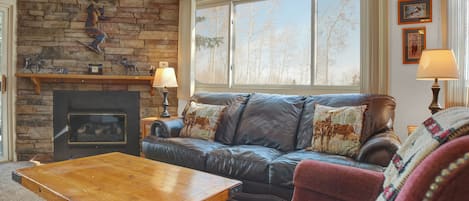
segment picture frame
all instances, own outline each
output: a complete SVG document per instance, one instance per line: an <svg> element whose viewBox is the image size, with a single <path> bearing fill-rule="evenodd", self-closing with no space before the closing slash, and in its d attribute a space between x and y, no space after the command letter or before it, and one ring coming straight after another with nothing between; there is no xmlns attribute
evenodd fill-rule
<svg viewBox="0 0 469 201"><path fill-rule="evenodd" d="M424 27L418 27L416 28L404 28L402 31L402 41L403 45L402 49L403 53L403 64L415 64L419 63L419 62L422 52L426 47L426 28Z"/></svg>
<svg viewBox="0 0 469 201"><path fill-rule="evenodd" d="M102 75L103 73L103 64L88 64L88 74L97 75Z"/></svg>
<svg viewBox="0 0 469 201"><path fill-rule="evenodd" d="M406 24L425 23L432 22L432 0L398 0L398 24Z"/></svg>

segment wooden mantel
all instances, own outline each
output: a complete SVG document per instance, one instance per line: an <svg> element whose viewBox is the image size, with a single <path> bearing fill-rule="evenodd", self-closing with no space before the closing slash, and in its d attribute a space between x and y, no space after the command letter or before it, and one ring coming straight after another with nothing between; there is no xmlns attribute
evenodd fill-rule
<svg viewBox="0 0 469 201"><path fill-rule="evenodd" d="M150 93L153 97L154 91L152 87L153 77L151 76L140 76L118 75L95 75L73 74L43 74L21 73L17 73L15 77L24 78L28 78L32 81L35 86L35 92L40 95L41 89L41 83L67 83L90 84L114 84L137 85L148 85L150 88Z"/></svg>

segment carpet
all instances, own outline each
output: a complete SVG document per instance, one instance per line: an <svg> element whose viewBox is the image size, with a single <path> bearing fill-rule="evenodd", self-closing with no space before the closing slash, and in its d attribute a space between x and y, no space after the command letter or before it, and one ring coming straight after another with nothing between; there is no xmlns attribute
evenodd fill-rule
<svg viewBox="0 0 469 201"><path fill-rule="evenodd" d="M34 166L34 164L30 162L26 161L20 162L12 162L0 163L0 201L44 201L44 200L32 192L28 190L16 182L12 180L12 171L20 168Z"/></svg>

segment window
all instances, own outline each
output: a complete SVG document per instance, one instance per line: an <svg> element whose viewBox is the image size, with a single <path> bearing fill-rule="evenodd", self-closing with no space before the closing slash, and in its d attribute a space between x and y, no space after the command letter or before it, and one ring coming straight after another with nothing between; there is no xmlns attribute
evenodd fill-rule
<svg viewBox="0 0 469 201"><path fill-rule="evenodd" d="M468 37L469 33L469 2L466 0L454 0L450 1L447 1L447 16L448 14L447 22L447 31L448 35L447 42L447 46L454 51L459 69L459 80L449 81L447 85L446 107L459 106L469 106L469 41Z"/></svg>
<svg viewBox="0 0 469 201"><path fill-rule="evenodd" d="M354 92L388 94L388 9L390 2L381 0L222 0L180 0L179 46L178 69L178 98L182 101L188 100L194 92L203 91L284 93L309 95L314 94Z"/></svg>
<svg viewBox="0 0 469 201"><path fill-rule="evenodd" d="M244 1L226 1L211 4L206 2L197 4L195 16L195 75L196 87L245 88L298 88L311 89L319 86L331 87L346 86L358 91L360 82L360 0L295 0L295 4L290 0L265 0L259 1L248 0Z"/></svg>

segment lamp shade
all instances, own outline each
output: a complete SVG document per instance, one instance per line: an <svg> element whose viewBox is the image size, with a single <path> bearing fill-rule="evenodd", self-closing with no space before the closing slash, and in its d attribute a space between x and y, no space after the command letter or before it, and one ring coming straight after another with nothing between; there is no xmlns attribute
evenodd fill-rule
<svg viewBox="0 0 469 201"><path fill-rule="evenodd" d="M175 74L174 68L170 67L166 67L164 68L157 68L154 78L153 83L153 87L156 88L162 88L167 87L165 88L174 87L178 87L178 86Z"/></svg>
<svg viewBox="0 0 469 201"><path fill-rule="evenodd" d="M422 52L416 77L418 81L419 80L434 80L436 77L440 80L453 80L458 79L458 69L454 54L452 50L444 49L427 49Z"/></svg>

